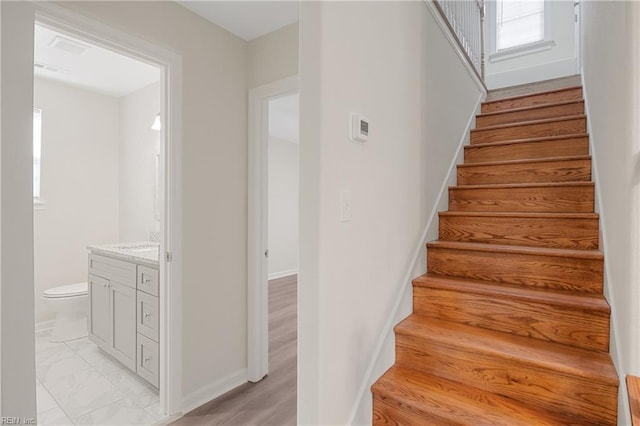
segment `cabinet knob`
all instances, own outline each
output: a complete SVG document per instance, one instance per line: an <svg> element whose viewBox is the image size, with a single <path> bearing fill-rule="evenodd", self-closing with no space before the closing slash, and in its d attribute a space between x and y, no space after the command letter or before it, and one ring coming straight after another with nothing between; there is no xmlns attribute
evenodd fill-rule
<svg viewBox="0 0 640 426"><path fill-rule="evenodd" d="M144 312L144 317L147 318L151 316L151 313L147 312L145 314Z"/></svg>
<svg viewBox="0 0 640 426"><path fill-rule="evenodd" d="M151 361L152 357L144 357L144 360L142 360L146 363L150 361Z"/></svg>

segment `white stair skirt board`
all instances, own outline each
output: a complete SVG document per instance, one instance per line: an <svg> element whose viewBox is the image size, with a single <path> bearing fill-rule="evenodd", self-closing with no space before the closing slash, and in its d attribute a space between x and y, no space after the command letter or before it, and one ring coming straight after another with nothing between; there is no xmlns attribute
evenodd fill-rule
<svg viewBox="0 0 640 426"><path fill-rule="evenodd" d="M294 270L289 270L271 273L268 275L268 279L271 280L276 279L297 275L298 271L297 269L292 269Z"/></svg>

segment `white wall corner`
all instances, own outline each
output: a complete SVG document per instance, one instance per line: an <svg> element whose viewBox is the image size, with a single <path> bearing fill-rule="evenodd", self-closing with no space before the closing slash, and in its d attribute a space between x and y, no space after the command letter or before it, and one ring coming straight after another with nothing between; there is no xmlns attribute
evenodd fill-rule
<svg viewBox="0 0 640 426"><path fill-rule="evenodd" d="M351 410L348 425L360 425L371 424L371 413L372 401L370 387L393 363L395 359L395 335L393 329L396 324L412 312L412 287L411 282L414 277L426 272L426 243L438 237L438 212L447 209L448 203L448 187L456 182L457 172L456 166L463 162L463 147L468 144L470 131L475 124L475 116L480 113L481 104L487 92L481 91L460 138L455 154L451 160L446 177L441 184L439 192L428 218L424 229L406 273L397 286L396 297L380 335Z"/></svg>
<svg viewBox="0 0 640 426"><path fill-rule="evenodd" d="M608 250L606 225L605 216L605 210L602 202L600 181L598 171L598 165L597 152L595 149L594 133L591 128L592 120L587 119L587 132L589 135L589 142L590 154L592 158L592 176L595 183L595 210L599 215L600 243L600 249L604 256L604 293L611 308L610 321L610 354L616 368L619 379L618 400L618 424L631 425L628 395L625 378L627 369L625 367L622 356L622 350L618 336L621 335L619 328L621 323L618 317L614 292L612 291L613 285L609 271L611 270L609 259L611 255ZM584 76L584 70L581 68L581 75L586 116L590 117L589 110L588 90Z"/></svg>
<svg viewBox="0 0 640 426"><path fill-rule="evenodd" d="M182 412L186 413L226 393L247 382L247 368L242 368L212 383L206 385L188 394L183 396L182 403Z"/></svg>

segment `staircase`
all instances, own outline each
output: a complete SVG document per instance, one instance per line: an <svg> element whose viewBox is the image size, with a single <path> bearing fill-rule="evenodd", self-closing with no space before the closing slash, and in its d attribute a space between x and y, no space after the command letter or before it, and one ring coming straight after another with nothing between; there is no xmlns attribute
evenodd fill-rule
<svg viewBox="0 0 640 426"><path fill-rule="evenodd" d="M485 102L465 150L465 163L458 166L457 185L449 188L449 211L440 213L439 240L427 244L427 273L413 281L413 313L396 327L396 362L373 386L373 425L616 425L618 378L609 355L609 306L603 295L603 256L599 249L599 220L594 211L594 191L581 87L571 87Z"/></svg>

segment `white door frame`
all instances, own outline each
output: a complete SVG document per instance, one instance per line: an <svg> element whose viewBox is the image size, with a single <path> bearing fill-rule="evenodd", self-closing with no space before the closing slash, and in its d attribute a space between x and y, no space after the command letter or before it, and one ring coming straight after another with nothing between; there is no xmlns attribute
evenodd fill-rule
<svg viewBox="0 0 640 426"><path fill-rule="evenodd" d="M160 266L160 407L166 416L177 416L181 414L182 394L182 320L181 280L182 236L181 231L182 205L181 201L182 157L182 59L180 55L132 35L108 26L100 22L49 2L35 2L36 10L35 19L37 23L135 59L159 67L161 71L161 116L165 118L161 132L160 165L160 195L163 207L161 211Z"/></svg>
<svg viewBox="0 0 640 426"><path fill-rule="evenodd" d="M296 75L249 90L249 115L248 202L248 312L247 373L249 381L256 382L262 379L268 372L268 264L267 260L268 240L268 118L268 103L272 100L298 92L298 76Z"/></svg>

